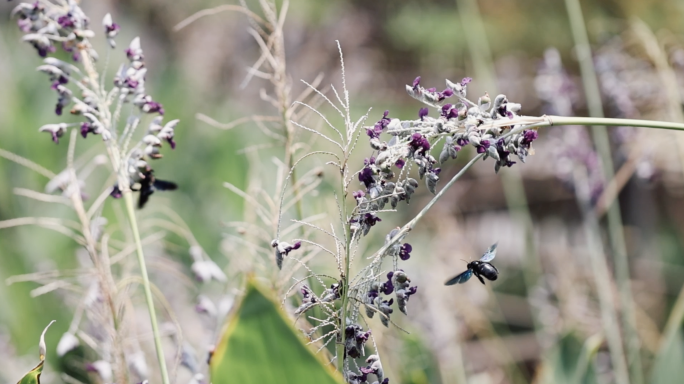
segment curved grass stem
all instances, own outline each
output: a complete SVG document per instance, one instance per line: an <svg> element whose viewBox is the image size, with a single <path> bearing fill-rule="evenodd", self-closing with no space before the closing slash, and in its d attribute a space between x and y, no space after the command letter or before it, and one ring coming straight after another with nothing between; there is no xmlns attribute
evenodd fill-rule
<svg viewBox="0 0 684 384"><path fill-rule="evenodd" d="M135 214L132 192L128 188L123 194L127 212L131 225L131 230L133 234L135 242L137 255L141 274L147 307L150 317L156 353L161 373L162 384L170 384L164 355L161 342L161 337L159 331L150 283L145 262L141 241L136 219Z"/></svg>

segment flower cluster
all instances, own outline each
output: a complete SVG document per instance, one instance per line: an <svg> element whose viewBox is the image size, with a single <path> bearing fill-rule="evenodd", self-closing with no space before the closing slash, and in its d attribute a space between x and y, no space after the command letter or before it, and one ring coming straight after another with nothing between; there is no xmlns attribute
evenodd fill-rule
<svg viewBox="0 0 684 384"><path fill-rule="evenodd" d="M97 53L92 47L89 41L95 34L89 28L89 19L74 0L66 0L55 3L37 1L30 3L21 3L15 7L11 13L12 17L17 17L17 24L21 31L25 33L23 40L31 44L42 58L56 51L55 43L60 43L63 50L71 54L74 61L80 61L82 51L86 51L92 57L97 59Z"/></svg>
<svg viewBox="0 0 684 384"><path fill-rule="evenodd" d="M371 148L377 152L359 173L359 179L364 185L369 193L373 193L371 188L375 188L375 196L394 196L397 201L411 197L405 195L407 183L412 187L409 196L415 189L418 183L407 175L404 181L393 182L389 181L394 177L393 166L403 170L407 163L413 162L418 168L420 178L424 179L427 189L435 194L441 169L435 166L438 160L429 153L437 142L444 139L444 143L438 159L440 164L457 157L458 153L464 146L471 145L480 153L495 160L495 170L515 164L510 155L516 155L522 162L531 152L531 143L538 137L535 130L527 130L509 135L504 134L515 127L515 123L507 124L506 120L514 119L522 105L510 102L505 95L497 95L492 102L488 93L479 98L477 104L467 99L467 85L473 80L467 77L456 83L446 80L447 88L439 93L435 88L425 88L420 85L420 77L416 77L412 84L405 86L408 94L438 111L438 117L430 117L428 108L420 108L417 120L403 121L389 118L389 111L385 112L381 120L368 130ZM381 141L381 133L387 133L392 137L387 141ZM444 102L451 97L458 99L451 103ZM383 198L378 201L381 207Z"/></svg>
<svg viewBox="0 0 684 384"><path fill-rule="evenodd" d="M345 351L346 355L352 358L358 358L365 355L364 345L370 337L371 331L369 330L364 332L362 327L357 324L353 324L347 326L345 330Z"/></svg>
<svg viewBox="0 0 684 384"><path fill-rule="evenodd" d="M304 285L300 291L303 297L302 304L296 309L295 314L300 314L306 311L318 303L331 303L336 300L340 298L340 286L338 283L334 283L329 288L324 290L320 297L321 298L317 298L313 292L308 286Z"/></svg>
<svg viewBox="0 0 684 384"><path fill-rule="evenodd" d="M120 156L113 157L112 161L120 159L121 164L114 164L114 168L119 170L119 182L112 188L111 197L118 198L123 195L119 184L123 181L131 190L140 191L139 207L143 207L152 193L157 190L173 190L177 188L175 183L156 179L147 160L163 158L160 151L163 142L167 142L171 148L175 150L174 130L180 120L173 120L163 124L164 108L145 91L145 78L147 71L139 37L134 38L125 52L128 62L120 66L113 80L113 87L108 93L99 83L95 65L99 55L89 41L96 35L89 27L90 22L75 0L61 0L53 2L37 1L33 3L21 3L14 8L12 15L16 17L20 29L25 33L24 39L35 47L45 63L36 69L48 76L52 90L57 92L56 115L60 115L71 105L70 114L84 117L80 123L53 123L43 125L38 131L49 133L52 141L59 144L59 139L72 127L77 128L83 138L97 134L110 146L114 146ZM129 118L120 138L116 126L123 103L133 103L143 114L158 114L149 125L147 132L137 146L126 154L128 143L141 121L137 116ZM115 39L121 28L108 13L103 19L102 28L111 49L116 47ZM62 48L71 54L74 64L48 56L56 51L54 43L61 43ZM75 85L73 90L68 85ZM77 89L81 94L74 94ZM117 146L126 143L122 148Z"/></svg>
<svg viewBox="0 0 684 384"><path fill-rule="evenodd" d="M125 51L127 59L129 60L129 64L121 64L114 78L114 84L120 91L120 97L125 99L132 94L132 103L139 108L142 113L157 113L164 116L164 109L161 104L153 100L151 96L145 93L145 77L147 70L145 66L143 51L140 44L140 40L137 36L131 42L129 46ZM172 149L175 145L176 144L172 144Z"/></svg>
<svg viewBox="0 0 684 384"><path fill-rule="evenodd" d="M380 361L379 356L374 354L370 356L366 359L367 366L360 368L360 373L348 373L348 382L351 384L359 384L368 383L368 375L372 374L376 376L377 380L372 383L375 384L389 384L389 378L385 378L383 369Z"/></svg>
<svg viewBox="0 0 684 384"><path fill-rule="evenodd" d="M346 135L323 115L318 113L340 137L340 142L314 129L295 123L296 125L337 145L342 153L324 152L341 160L326 163L338 168L342 177L342 200L340 214L345 232L344 238L337 236L334 229L329 231L313 223L304 223L335 240L336 252L312 241L308 242L336 256L341 296L331 296L342 298L340 309L332 305L320 305L321 310L330 316L324 321L312 318L320 323L312 327L308 334L313 341L324 340L323 347L334 339L338 341L337 350L338 363L348 383L367 383L369 375L374 374L377 380L372 383L386 383L378 355L371 355L367 360L368 366L353 369L345 359L357 359L363 357L365 344L372 333L361 326L358 318L362 312L368 320L378 316L385 327L394 324L391 317L397 307L403 314L408 314L408 301L418 290L418 286L412 286L409 274L399 267L399 263L412 258L413 246L403 242L404 237L432 204L427 205L417 216L403 227L394 229L386 235L384 247L366 259L373 260L355 275L350 275L351 263L361 239L383 220L379 215L386 210L396 210L402 200L409 203L422 181L428 190L439 198L437 188L442 170L441 165L456 157L469 144L477 154L476 159L494 158L496 171L514 165L513 157L517 156L522 162L533 153L531 144L537 139L537 130L531 129L540 119L518 116L521 106L508 100L505 95L490 96L486 93L475 102L467 99L467 88L472 79L466 77L457 83L446 80L446 89L424 88L419 76L406 89L409 95L428 105L419 109L417 119L404 121L390 116L390 111L384 111L375 124L364 126L371 150L357 172L349 172L347 160L355 147L359 128L368 115L363 116L355 125L348 111L348 104L343 103ZM303 301L295 313L299 315L321 302L307 286L302 291ZM332 325L337 329L314 340L311 335L325 325ZM387 257L392 261L392 269L383 271L383 263ZM345 200L351 194L356 204L350 208ZM276 257L281 259L287 250L276 248ZM359 187L356 191L350 185L357 178ZM310 271L314 277L331 277ZM320 297L331 297L327 289ZM437 147L441 151L437 157L433 153ZM430 107L437 111L431 116ZM278 247L278 241L274 241L273 246ZM341 112L332 101L328 101ZM300 280L293 287L304 282Z"/></svg>

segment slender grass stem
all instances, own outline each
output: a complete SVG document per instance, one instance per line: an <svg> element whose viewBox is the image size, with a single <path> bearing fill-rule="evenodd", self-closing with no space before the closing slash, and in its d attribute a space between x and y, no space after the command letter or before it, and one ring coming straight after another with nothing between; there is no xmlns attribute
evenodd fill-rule
<svg viewBox="0 0 684 384"><path fill-rule="evenodd" d="M619 203L616 199L608 208L607 220L608 224L609 240L614 254L615 272L622 310L622 320L625 336L625 348L627 352L627 362L632 382L639 384L643 383L643 374L640 353L640 341L637 333L629 273L629 264ZM589 108L589 112L592 117L604 117L600 91L589 42L579 0L565 0L580 65L585 94ZM598 126L592 129L592 135L598 152L601 158L604 177L608 182L614 178L614 166L611 153L610 140L605 126Z"/></svg>
<svg viewBox="0 0 684 384"><path fill-rule="evenodd" d="M484 154L478 154L469 161L426 205L415 217L403 226L393 238L377 251L374 258L376 259L382 257L387 251L391 247L399 241L409 232L414 228L417 223L427 212L445 193L458 179L463 176L468 169L484 156Z"/></svg>
<svg viewBox="0 0 684 384"><path fill-rule="evenodd" d="M615 301L613 294L612 280L607 262L601 237L600 225L596 216L591 209L590 200L590 194L585 170L576 170L574 175L578 204L582 212L584 221L583 226L584 232L588 246L590 261L599 300L603 329L609 349L614 372L617 383L629 383L629 379L626 360L624 354L617 315L614 305Z"/></svg>
<svg viewBox="0 0 684 384"><path fill-rule="evenodd" d="M161 373L162 384L170 384L164 355L161 342L161 337L159 331L150 283L145 262L140 236L135 215L132 193L129 188L123 193L128 216L131 224L131 230L133 234L136 246L136 250L141 274L147 307L150 317L151 324L155 346L156 353Z"/></svg>
<svg viewBox="0 0 684 384"><path fill-rule="evenodd" d="M684 122L684 111L682 111L680 103L681 97L677 84L677 80L675 72L668 62L668 55L654 34L643 21L637 19L632 22L632 29L642 42L645 49L655 66L659 75L663 87L667 93L669 118L675 121ZM677 332L684 320L684 287L682 287L668 318L662 335L657 359L668 351L672 342L676 341ZM677 136L677 142L679 150L679 156L682 170L684 170L684 136Z"/></svg>
<svg viewBox="0 0 684 384"><path fill-rule="evenodd" d="M352 244L352 239L349 222L348 222L346 206L346 197L344 173L342 171L341 182L341 186L343 194L341 198L342 212L344 216L344 229L346 234L345 238L347 239L345 246L344 275L342 283L342 305L340 309L340 325L337 349L337 367L344 378L344 372L345 334L347 311L348 302L350 259L350 251Z"/></svg>
<svg viewBox="0 0 684 384"><path fill-rule="evenodd" d="M684 131L684 123L667 122L648 120L631 119L609 118L585 117L568 117L560 116L546 115L538 118L532 118L538 121L536 125L541 127L546 126L582 125L593 126L625 126L674 130L680 130ZM514 118L513 122L517 119L534 123L527 118Z"/></svg>

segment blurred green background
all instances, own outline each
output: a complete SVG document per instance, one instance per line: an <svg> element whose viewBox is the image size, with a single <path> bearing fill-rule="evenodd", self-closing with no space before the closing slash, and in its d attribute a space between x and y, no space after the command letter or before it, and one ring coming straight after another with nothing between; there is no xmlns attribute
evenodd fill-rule
<svg viewBox="0 0 684 384"><path fill-rule="evenodd" d="M83 1L83 6L97 29L102 16L110 11L123 28L117 40L122 48L133 36L141 36L148 69L148 89L165 107L167 119L182 119L176 130L178 149L164 152L164 160L155 164L156 176L178 182L180 191L155 195L149 205L168 204L187 222L200 244L221 267L230 262L220 252L226 221L240 219L244 203L221 186L226 180L244 189L248 176L247 157L238 150L269 140L251 126L221 131L195 119L198 112L224 122L254 113L272 113L259 99L260 79L253 80L245 90L240 88L246 69L258 56L258 49L246 31L248 23L238 14L224 13L203 19L176 33L173 26L196 11L224 3L216 1L177 2L166 0L142 1ZM340 1L292 0L285 29L286 52L295 95L302 89L299 79L311 80L322 71L327 82L336 81L339 72L335 41L340 39L346 58L348 84L354 107L361 113L373 106L372 121L384 110L389 108L392 117L413 118L420 107L404 93L404 86L420 74L426 86L442 86L444 77L453 80L476 74L468 49L459 1ZM430 216L416 234L414 250L442 261L415 265L423 279L443 280L438 268L446 263L455 273L464 266L448 250L459 247L459 257L476 256L493 238L500 238L502 264L503 280L495 285L496 298L467 291L481 311L472 310L464 299L458 316L439 320L464 326L462 351L471 383L506 382L493 367L514 362L527 380L531 380L546 349L534 340L533 310L527 304L533 293L522 284L525 246L519 235L520 224L510 212L500 182L488 164L477 169L444 206L446 214ZM665 165L652 183L629 182L620 199L627 229L635 292L647 333L661 331L684 279L681 235L684 228L684 192L681 171ZM578 65L563 0L479 0L479 7L492 53L497 89L523 105L523 114L545 114L544 103L535 92L534 79L546 48L557 48L570 75L580 88ZM65 167L66 139L58 146L37 130L41 125L59 121L52 112L55 100L45 77L33 69L41 63L31 47L21 42L21 34L9 14L15 2L0 3L0 148L23 156L57 173ZM558 244L550 237L564 232L571 241L580 223L572 192L564 189L547 163L556 154L542 131L536 155L517 167L523 178L540 256L575 257L573 241ZM58 320L46 337L52 347L67 328L73 312L73 303L55 292L33 299L29 295L35 283L0 284L0 345L11 356L34 355L38 336L49 319ZM581 2L594 49L627 32L632 18L639 17L660 37L670 36L684 47L684 2L680 0L603 0ZM0 230L0 282L14 275L44 270L76 268L74 242L44 228L28 226ZM440 334L426 318L407 320L415 332L411 336L395 335L402 343L393 369L399 382L440 382L440 369ZM70 214L66 207L33 201L12 193L15 187L43 190L47 179L0 157L0 220L29 216L60 217ZM577 350L588 335L583 324L562 324L563 332L578 328L577 336L557 345ZM553 274L564 270L544 267L550 290L584 290L580 281L565 287ZM170 248L168 252L179 262L188 265L193 260L182 250ZM489 89L476 78L468 92L474 97ZM77 150L80 154L99 141L79 140ZM485 335L498 335L495 345L478 342ZM511 356L495 357L492 351L504 348ZM587 115L582 101L577 102L576 114ZM678 80L684 79L684 64L677 68ZM441 295L463 295L455 290L442 290ZM283 156L277 149L264 156ZM416 306L428 312L429 302ZM407 361L403 358L414 354L421 357ZM398 218L388 228L406 221Z"/></svg>

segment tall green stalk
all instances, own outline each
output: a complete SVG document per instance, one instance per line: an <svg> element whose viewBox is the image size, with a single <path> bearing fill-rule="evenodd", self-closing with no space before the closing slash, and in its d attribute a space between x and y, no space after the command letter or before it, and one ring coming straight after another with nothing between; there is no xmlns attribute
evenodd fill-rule
<svg viewBox="0 0 684 384"><path fill-rule="evenodd" d="M344 377L344 371L345 333L347 312L349 284L350 258L350 251L352 244L350 225L347 216L346 204L345 183L344 176L345 172L342 172L341 177L341 186L343 194L341 198L341 208L344 221L344 225L346 244L345 243L344 276L340 289L342 290L342 304L340 310L340 320L339 336L337 342L337 368Z"/></svg>
<svg viewBox="0 0 684 384"><path fill-rule="evenodd" d="M123 192L126 208L135 242L137 255L141 274L147 307L150 317L151 324L155 346L156 355L159 363L163 384L170 384L164 355L162 347L160 334L153 302L153 298L143 252L142 245L135 215L134 205L132 193L129 189Z"/></svg>
<svg viewBox="0 0 684 384"><path fill-rule="evenodd" d="M643 374L640 353L640 342L636 329L636 321L634 311L629 272L629 265L619 204L617 199L609 206L607 217L610 243L614 256L615 272L622 310L622 322L626 339L627 361L632 382L636 384L643 384ZM604 117L600 91L597 77L593 63L592 54L579 0L565 0L580 66L586 99L589 107L589 112L592 117ZM606 181L612 180L614 176L614 170L608 134L605 126L596 126L591 130L596 147L602 161L602 170Z"/></svg>

